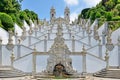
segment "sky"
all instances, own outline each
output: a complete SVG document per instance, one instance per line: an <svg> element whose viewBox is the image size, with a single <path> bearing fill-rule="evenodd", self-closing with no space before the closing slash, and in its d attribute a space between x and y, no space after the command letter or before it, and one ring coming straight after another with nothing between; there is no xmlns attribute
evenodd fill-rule
<svg viewBox="0 0 120 80"><path fill-rule="evenodd" d="M96 6L96 4L97 4L102 0L23 0L22 5L22 10L27 9L31 10L37 13L39 17L39 19L45 19L49 20L50 18L50 10L53 5L56 10L56 17L63 17L64 15L64 10L67 5L70 9L70 20L72 21L78 17L78 14L80 14L81 10L85 8L90 8Z"/></svg>

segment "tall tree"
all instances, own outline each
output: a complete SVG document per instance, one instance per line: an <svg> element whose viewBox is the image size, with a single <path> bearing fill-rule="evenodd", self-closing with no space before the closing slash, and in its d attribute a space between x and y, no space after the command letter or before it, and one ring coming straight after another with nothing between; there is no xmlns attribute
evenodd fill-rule
<svg viewBox="0 0 120 80"><path fill-rule="evenodd" d="M0 0L0 12L10 13L14 13L18 12L21 8L21 6L18 0Z"/></svg>

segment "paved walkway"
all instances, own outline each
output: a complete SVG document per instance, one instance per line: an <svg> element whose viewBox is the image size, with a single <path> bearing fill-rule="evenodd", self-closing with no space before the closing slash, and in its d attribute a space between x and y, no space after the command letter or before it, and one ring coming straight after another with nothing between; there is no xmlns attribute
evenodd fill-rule
<svg viewBox="0 0 120 80"><path fill-rule="evenodd" d="M120 80L120 79L116 79L106 78L101 78L89 76L86 77L86 79L82 79L78 78L74 79L45 79L41 78L37 79L32 79L28 76L24 77L20 77L16 78L6 78L0 79L1 80Z"/></svg>

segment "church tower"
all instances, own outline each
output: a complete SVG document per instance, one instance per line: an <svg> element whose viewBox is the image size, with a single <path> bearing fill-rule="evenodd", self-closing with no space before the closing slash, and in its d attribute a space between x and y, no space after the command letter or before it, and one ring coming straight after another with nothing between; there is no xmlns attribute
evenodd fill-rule
<svg viewBox="0 0 120 80"><path fill-rule="evenodd" d="M69 24L70 20L70 9L67 7L66 6L64 13L64 18Z"/></svg>
<svg viewBox="0 0 120 80"><path fill-rule="evenodd" d="M50 19L51 23L54 22L56 14L55 8L52 6L50 12Z"/></svg>

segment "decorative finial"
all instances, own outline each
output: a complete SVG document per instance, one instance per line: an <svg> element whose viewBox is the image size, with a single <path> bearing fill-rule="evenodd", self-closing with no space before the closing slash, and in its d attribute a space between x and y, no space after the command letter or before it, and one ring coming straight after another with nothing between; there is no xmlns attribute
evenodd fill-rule
<svg viewBox="0 0 120 80"><path fill-rule="evenodd" d="M99 40L99 38L98 31L95 31L94 34L94 38L95 40Z"/></svg>
<svg viewBox="0 0 120 80"><path fill-rule="evenodd" d="M84 44L82 50L85 51L85 47Z"/></svg>
<svg viewBox="0 0 120 80"><path fill-rule="evenodd" d="M75 38L73 35L72 37L73 41Z"/></svg>
<svg viewBox="0 0 120 80"><path fill-rule="evenodd" d="M31 26L29 32L28 30L29 35L32 35L33 34L33 30Z"/></svg>
<svg viewBox="0 0 120 80"><path fill-rule="evenodd" d="M47 36L45 36L45 41L47 38Z"/></svg>
<svg viewBox="0 0 120 80"><path fill-rule="evenodd" d="M21 44L21 39L18 39L18 44Z"/></svg>
<svg viewBox="0 0 120 80"><path fill-rule="evenodd" d="M2 38L0 36L0 46L2 43Z"/></svg>
<svg viewBox="0 0 120 80"><path fill-rule="evenodd" d="M101 39L99 39L99 46L101 43Z"/></svg>
<svg viewBox="0 0 120 80"><path fill-rule="evenodd" d="M118 44L120 44L120 34L118 37Z"/></svg>
<svg viewBox="0 0 120 80"><path fill-rule="evenodd" d="M15 35L18 36L18 32L16 32Z"/></svg>
<svg viewBox="0 0 120 80"><path fill-rule="evenodd" d="M34 52L36 52L37 51L36 46L35 44L34 46Z"/></svg>
<svg viewBox="0 0 120 80"><path fill-rule="evenodd" d="M84 45L83 44L82 52L81 52L84 57L86 54L86 50Z"/></svg>
<svg viewBox="0 0 120 80"><path fill-rule="evenodd" d="M23 30L21 38L23 40L27 39L26 38L26 29L27 28L23 27Z"/></svg>

